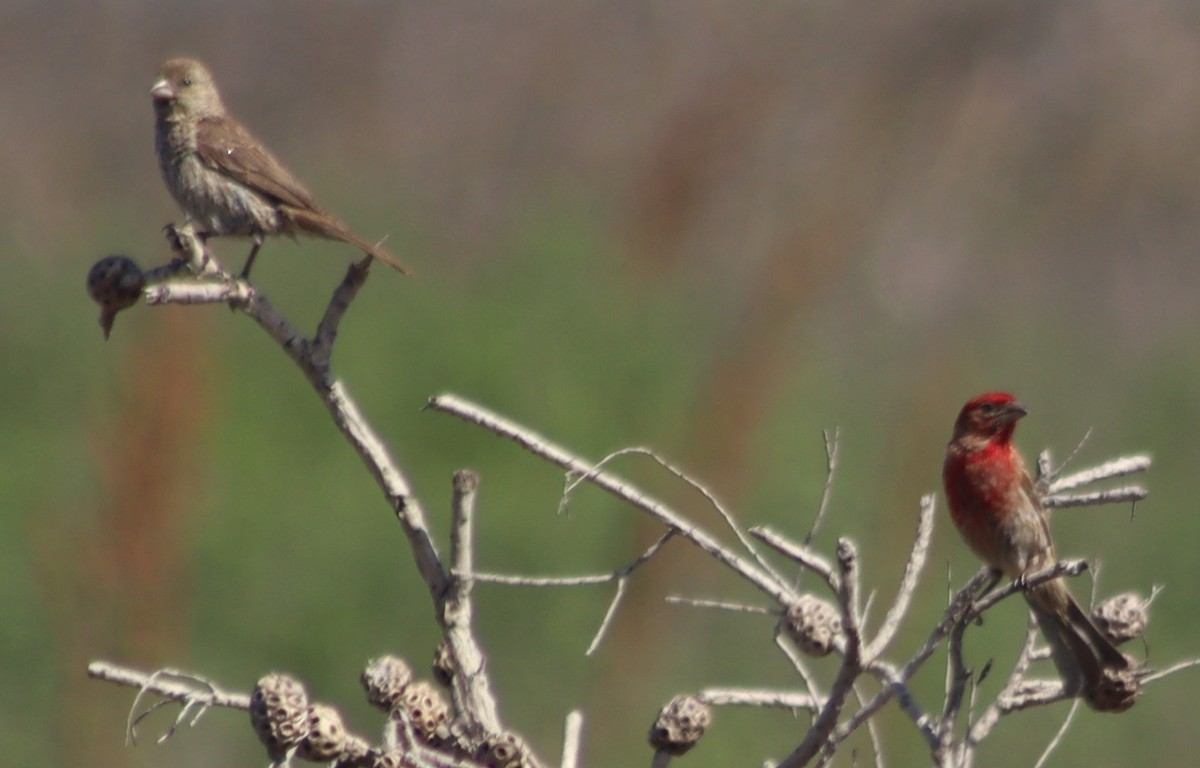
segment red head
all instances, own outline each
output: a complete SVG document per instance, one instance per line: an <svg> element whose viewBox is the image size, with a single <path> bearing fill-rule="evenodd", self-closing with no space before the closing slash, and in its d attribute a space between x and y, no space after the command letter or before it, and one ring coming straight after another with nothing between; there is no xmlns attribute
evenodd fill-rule
<svg viewBox="0 0 1200 768"><path fill-rule="evenodd" d="M1017 421L1027 413L1026 408L1011 394L1003 392L991 392L975 396L963 406L955 423L953 439L974 438L990 441L995 439L1005 443L1010 440Z"/></svg>

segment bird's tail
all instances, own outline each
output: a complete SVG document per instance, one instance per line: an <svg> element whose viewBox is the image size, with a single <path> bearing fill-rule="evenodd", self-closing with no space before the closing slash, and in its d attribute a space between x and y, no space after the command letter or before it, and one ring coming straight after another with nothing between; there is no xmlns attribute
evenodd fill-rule
<svg viewBox="0 0 1200 768"><path fill-rule="evenodd" d="M1026 597L1051 651L1051 657L1062 679L1065 692L1072 697L1082 695L1091 707L1099 711L1120 712L1132 707L1140 693L1138 665L1121 651L1098 629L1073 598L1060 578L1034 587L1026 592Z"/></svg>
<svg viewBox="0 0 1200 768"><path fill-rule="evenodd" d="M323 212L289 207L285 213L295 227L306 234L341 241L359 248L371 256L403 274L411 274L411 270L401 261L380 245L373 244L357 236L332 216Z"/></svg>

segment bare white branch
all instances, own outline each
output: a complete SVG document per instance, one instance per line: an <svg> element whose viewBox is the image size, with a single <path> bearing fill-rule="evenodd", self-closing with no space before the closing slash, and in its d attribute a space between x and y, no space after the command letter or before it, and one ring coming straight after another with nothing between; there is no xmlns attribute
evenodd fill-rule
<svg viewBox="0 0 1200 768"><path fill-rule="evenodd" d="M499 733L502 729L483 651L474 637L473 619L472 582L469 576L474 566L474 510L479 478L475 471L459 470L453 475L451 509L451 555L456 573L468 574L467 578L449 578L446 597L441 601L443 626L448 658L455 672L451 676L451 692L462 727L470 738L479 739L490 733Z"/></svg>
<svg viewBox="0 0 1200 768"><path fill-rule="evenodd" d="M781 554L796 562L821 577L833 592L837 592L840 587L838 577L830 563L822 557L808 548L790 541L781 534L768 527L762 526L756 526L749 530L750 535L757 537Z"/></svg>
<svg viewBox="0 0 1200 768"><path fill-rule="evenodd" d="M906 613L926 562L932 535L936 498L933 494L928 494L921 499L917 528L915 538L895 600L886 615L875 637L868 645L864 653L864 658L869 662L885 650L893 638Z"/></svg>
<svg viewBox="0 0 1200 768"><path fill-rule="evenodd" d="M1097 482L1113 478L1146 471L1150 468L1152 461L1148 455L1140 454L1115 459L1085 470L1052 480L1049 484L1047 491L1049 495L1057 494Z"/></svg>
<svg viewBox="0 0 1200 768"><path fill-rule="evenodd" d="M1041 498L1043 505L1048 508L1062 508L1099 505L1115 503L1135 503L1144 499L1148 496L1148 492L1143 486L1130 485L1083 494L1057 494Z"/></svg>
<svg viewBox="0 0 1200 768"><path fill-rule="evenodd" d="M811 695L792 691L777 691L758 689L706 688L696 694L696 698L705 703L715 706L743 706L815 711L819 704Z"/></svg>
<svg viewBox="0 0 1200 768"><path fill-rule="evenodd" d="M106 661L95 661L88 665L87 672L89 677L143 690L178 702L197 701L211 707L219 707L249 711L250 695L227 691L206 680L178 670L167 669L152 673L145 673Z"/></svg>
<svg viewBox="0 0 1200 768"><path fill-rule="evenodd" d="M608 608L591 642L585 652L585 656L591 656L595 653L606 634L608 629L615 617L618 608L626 592L629 581L627 577L621 577L617 583L617 588L611 600Z"/></svg>
<svg viewBox="0 0 1200 768"><path fill-rule="evenodd" d="M878 730L876 719L872 718L867 721L867 726L868 735L872 748L872 752L875 768L884 768L885 764L884 760L882 743ZM864 696L857 683L853 690L855 699L861 708L864 701ZM833 750L829 750L827 753L832 760Z"/></svg>
<svg viewBox="0 0 1200 768"><path fill-rule="evenodd" d="M636 508L649 514L671 529L675 530L708 554L736 572L756 587L785 605L792 596L791 589L754 564L745 560L722 545L708 533L681 516L667 504L645 493L635 486L605 471L591 472L594 462L588 462L541 436L487 409L453 395L447 394L430 398L428 408L452 415L479 426L516 443L526 450L566 470L577 474Z"/></svg>
<svg viewBox="0 0 1200 768"><path fill-rule="evenodd" d="M479 583L487 583L506 586L539 587L569 587L593 585L610 583L620 578L618 573L592 574L587 575L556 577L551 575L546 577L513 575L485 572L476 572L471 575L472 580Z"/></svg>
<svg viewBox="0 0 1200 768"><path fill-rule="evenodd" d="M768 608L724 601L696 598L674 595L668 595L665 599L666 603L685 605L694 607L721 610L732 612L751 613L763 615L777 614L779 610L773 610Z"/></svg>
<svg viewBox="0 0 1200 768"><path fill-rule="evenodd" d="M176 703L182 706L178 716L159 739L160 743L171 737L180 725L194 725L209 707L216 707L249 710L250 700L249 695L227 692L203 678L173 669L162 669L148 674L107 662L97 661L88 665L88 677L137 688L138 692L131 704L126 727L126 740L129 745L137 744L137 727L146 716L170 703ZM163 697L140 710L142 700L149 694ZM194 716L187 717L195 710Z"/></svg>
<svg viewBox="0 0 1200 768"><path fill-rule="evenodd" d="M1008 714L1037 706L1042 706L1060 701L1067 697L1060 680L1042 679L1025 679L1010 692L1003 693L998 697L997 702L1001 714Z"/></svg>
<svg viewBox="0 0 1200 768"><path fill-rule="evenodd" d="M581 757L582 745L581 741L582 737L583 715L579 710L573 710L565 717L562 756L560 763L561 768L578 768Z"/></svg>
<svg viewBox="0 0 1200 768"><path fill-rule="evenodd" d="M145 301L150 305L169 304L182 304L187 305L217 303L223 304L234 303L242 304L251 301L256 293L252 285L243 281L236 281L216 283L208 282L196 282L192 280L173 280L151 285L144 290Z"/></svg>
<svg viewBox="0 0 1200 768"><path fill-rule="evenodd" d="M617 582L617 588L599 628L585 654L591 656L597 649L608 628L625 593L629 575L640 566L651 559L676 533L672 530L668 530L651 546L634 560L611 573L568 577L536 577L483 573L474 573L470 575L474 581L513 586L531 586L535 587L556 586L581 586Z"/></svg>
<svg viewBox="0 0 1200 768"><path fill-rule="evenodd" d="M1200 659L1189 659L1173 664L1160 670L1157 670L1141 678L1141 683L1146 684L1160 680L1181 671L1194 667L1200 666Z"/></svg>
<svg viewBox="0 0 1200 768"><path fill-rule="evenodd" d="M1063 721L1055 735L1043 751L1038 760L1035 764L1033 768L1042 768L1053 752L1061 742L1072 722L1081 705L1081 699L1075 699Z"/></svg>
<svg viewBox="0 0 1200 768"><path fill-rule="evenodd" d="M833 745L831 738L837 726L846 701L862 668L862 643L859 631L859 580L857 563L858 557L857 550L850 540L842 537L837 546L838 578L837 598L842 609L843 630L845 641L841 664L830 693L824 702L810 729L798 747L779 764L779 768L797 768L806 764L820 752L831 749Z"/></svg>
<svg viewBox="0 0 1200 768"><path fill-rule="evenodd" d="M838 458L840 446L840 428L833 428L832 433L828 430L823 430L823 436L826 454L826 466L825 481L817 511L810 527L803 540L805 546L811 545L813 539L817 533L828 511L832 493L833 484L838 464Z"/></svg>
<svg viewBox="0 0 1200 768"><path fill-rule="evenodd" d="M774 642L789 660L804 684L805 688L814 701L822 702L824 697L814 675L809 668L805 656L791 643L786 641L782 634L777 631L774 637Z"/></svg>
<svg viewBox="0 0 1200 768"><path fill-rule="evenodd" d="M989 704L980 716L969 728L963 741L966 749L971 750L988 736L1002 714L998 701L1006 696L1014 696L1021 685L1031 663L1036 657L1037 642L1040 634L1032 612L1028 616L1025 638L1022 649L997 700Z"/></svg>
<svg viewBox="0 0 1200 768"><path fill-rule="evenodd" d="M647 456L668 472L700 494L720 516L730 530L758 565L780 583L784 581L783 577L766 562L729 511L705 485L694 479L651 449L644 447L636 446L618 450L603 458L586 473L582 475L568 472L568 477L560 507L560 511L565 508L570 494L582 483L591 479L593 475L615 459L627 455Z"/></svg>
<svg viewBox="0 0 1200 768"><path fill-rule="evenodd" d="M332 377L329 368L329 349L306 340L300 331L272 306L265 296L243 281L230 279L188 224L173 231L175 244L189 263L202 270L205 276L220 278L221 282L165 283L147 289L147 300L152 301L149 291L155 291L153 300L172 300L235 301L235 307L249 316L277 342L304 374L330 413L333 420L379 484L406 533L418 568L432 596L439 600L445 591L447 577L428 531L424 513L407 480L390 455L384 442L365 419L343 385ZM346 308L365 280L366 271L352 264L346 277L336 289L323 319L321 332L324 342L331 343Z"/></svg>

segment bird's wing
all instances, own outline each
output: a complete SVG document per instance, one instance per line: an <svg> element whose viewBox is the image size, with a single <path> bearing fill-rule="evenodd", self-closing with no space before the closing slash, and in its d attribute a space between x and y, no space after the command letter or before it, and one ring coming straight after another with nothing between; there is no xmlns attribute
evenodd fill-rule
<svg viewBox="0 0 1200 768"><path fill-rule="evenodd" d="M1045 532L1046 537L1052 540L1049 525L1049 510L1043 505L1041 495L1038 490L1036 482L1027 470L1024 469L1024 463L1022 463L1022 472L1023 476L1021 486L1023 495L1029 499L1029 503L1039 512L1038 516L1041 521L1041 527Z"/></svg>
<svg viewBox="0 0 1200 768"><path fill-rule="evenodd" d="M200 119L197 129L197 154L206 165L226 175L276 202L303 209L318 211L309 192L240 124L226 117Z"/></svg>

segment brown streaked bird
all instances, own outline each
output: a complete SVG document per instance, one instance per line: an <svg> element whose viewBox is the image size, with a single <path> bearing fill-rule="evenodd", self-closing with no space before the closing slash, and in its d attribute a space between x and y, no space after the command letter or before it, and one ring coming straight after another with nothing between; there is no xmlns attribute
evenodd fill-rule
<svg viewBox="0 0 1200 768"><path fill-rule="evenodd" d="M201 236L235 235L252 237L253 245L241 275L247 277L265 236L302 234L349 243L400 272L408 273L406 266L386 250L355 235L336 218L319 207L305 187L226 110L209 71L200 61L176 57L165 62L151 91L156 115L155 144L160 166L167 187L187 217L198 227Z"/></svg>

